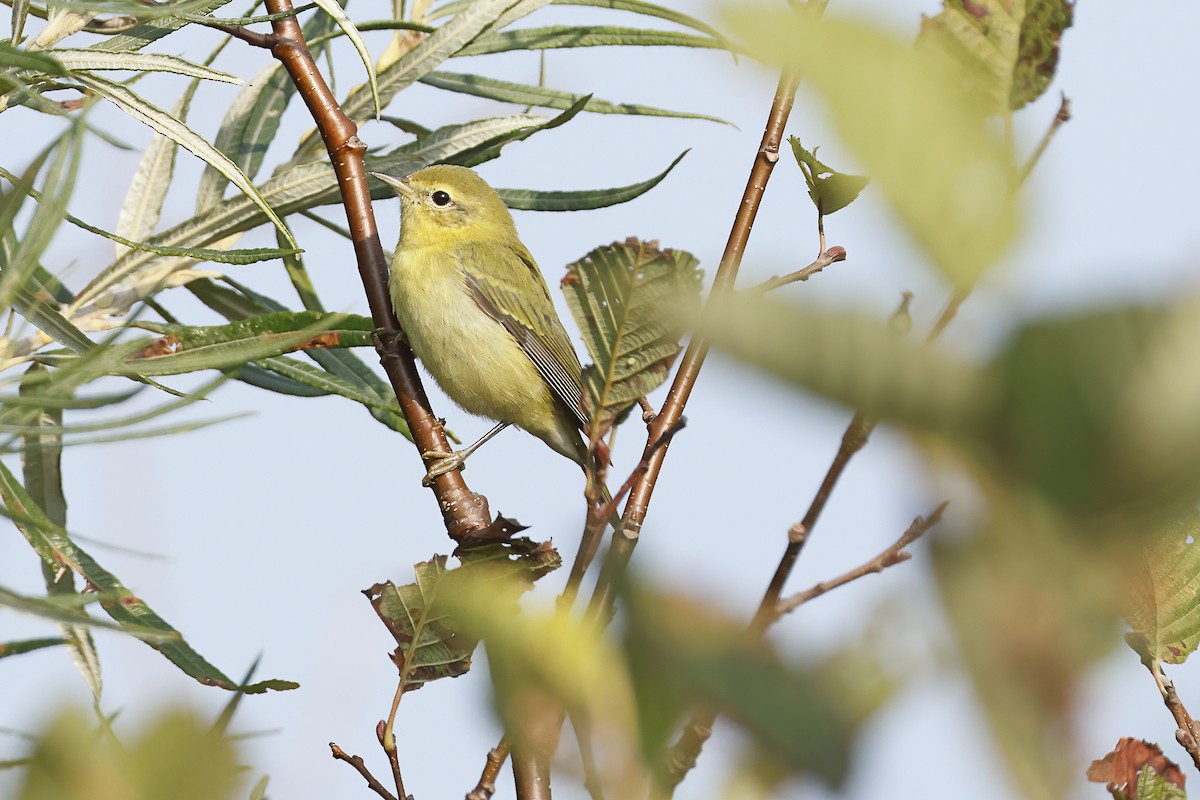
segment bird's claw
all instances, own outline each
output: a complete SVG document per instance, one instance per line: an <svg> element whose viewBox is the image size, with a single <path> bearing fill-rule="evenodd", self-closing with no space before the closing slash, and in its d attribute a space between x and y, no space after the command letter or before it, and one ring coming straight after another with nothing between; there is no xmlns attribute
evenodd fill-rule
<svg viewBox="0 0 1200 800"><path fill-rule="evenodd" d="M422 457L428 459L437 459L433 465L429 468L422 480L422 485L428 487L439 476L455 470L465 469L466 459L462 453L455 451L450 452L430 451L421 452Z"/></svg>

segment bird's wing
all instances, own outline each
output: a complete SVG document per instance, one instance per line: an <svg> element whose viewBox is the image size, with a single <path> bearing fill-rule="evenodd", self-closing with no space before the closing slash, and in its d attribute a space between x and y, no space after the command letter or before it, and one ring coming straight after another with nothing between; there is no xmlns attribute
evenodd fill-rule
<svg viewBox="0 0 1200 800"><path fill-rule="evenodd" d="M477 242L461 246L458 256L464 268L466 282L473 297L483 311L501 324L511 334L560 402L570 410L582 426L589 420L584 409L581 382L582 367L568 335L554 310L546 283L531 255L523 245L512 246L501 243ZM520 270L501 270L472 267L473 264L495 264L502 260L518 262ZM540 297L546 302L534 304L525 299ZM494 277L502 271L503 277Z"/></svg>

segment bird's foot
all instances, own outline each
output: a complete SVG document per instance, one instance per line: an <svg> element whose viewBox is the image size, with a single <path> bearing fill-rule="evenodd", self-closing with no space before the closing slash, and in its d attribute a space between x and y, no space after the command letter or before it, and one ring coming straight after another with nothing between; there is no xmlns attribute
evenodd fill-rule
<svg viewBox="0 0 1200 800"><path fill-rule="evenodd" d="M424 459L436 459L435 463L431 465L421 482L423 486L428 487L439 476L455 470L465 469L467 455L469 455L469 451L453 451L449 452L433 451L427 451L420 453Z"/></svg>

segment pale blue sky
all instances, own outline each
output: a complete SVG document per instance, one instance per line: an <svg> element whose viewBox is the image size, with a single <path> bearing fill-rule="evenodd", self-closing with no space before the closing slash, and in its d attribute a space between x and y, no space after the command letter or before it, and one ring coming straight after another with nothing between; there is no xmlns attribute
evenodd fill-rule
<svg viewBox="0 0 1200 800"><path fill-rule="evenodd" d="M359 775L327 756L331 739L386 771L372 731L393 695L392 641L358 591L382 579L406 580L412 563L451 548L411 447L347 401L290 399L231 384L191 417L254 409L256 416L190 435L71 450L63 460L72 531L165 557L156 562L92 546L93 553L225 672L237 676L262 652L260 676L298 680L301 690L246 699L234 724L237 731L274 731L244 743L253 774L270 773L273 798L366 797ZM1199 238L1192 189L1200 183L1196 110L1186 88L1200 71L1196 4L1156 1L1139 3L1080 3L1052 92L1017 118L1023 145L1036 143L1066 90L1075 113L1033 175L1022 240L953 323L950 346L983 351L1020 318L1054 309L1195 290ZM657 172L686 147L692 152L656 191L632 203L586 214L516 214L521 233L554 286L565 264L597 245L635 235L694 252L712 274L762 132L776 78L771 70L715 52L598 49L549 54L547 84L604 98L712 113L738 125L588 115L518 145L479 171L496 186L555 189L626 184ZM640 574L715 602L748 619L784 547L787 527L801 516L835 449L850 413L715 356L707 364L688 409L689 426L672 446L634 562ZM868 728L848 796L999 799L1014 795L994 756L969 686L949 667L922 544L909 564L831 594L778 625L771 637L797 658L856 636L882 602L899 611L896 646L935 664ZM926 485L919 456L898 433L880 429L846 475L792 579L796 590L867 559L953 488ZM849 261L779 294L809 303L863 305L887 314L905 289L915 291L914 318L925 329L948 293L873 191L826 222L829 242L847 247ZM480 670L411 695L401 707L399 738L408 791L422 799L463 795L472 785L498 732L486 709L486 674ZM573 554L579 527L579 471L529 436L507 431L472 460L466 480L501 510ZM1095 673L1081 702L1079 771L1125 735L1160 741L1173 759L1184 759L1151 682L1130 652L1117 654ZM215 712L228 695L195 684L139 642L101 631L106 712L122 711L118 728L133 731L163 701ZM816 252L815 224L799 170L784 157L771 183L745 259L745 285L806 264ZM0 663L0 726L34 730L55 706L88 698L65 653L49 650ZM73 212L110 229L138 157L94 141ZM298 225L310 271L330 307L363 312L365 305L348 245ZM415 86L392 111L432 125L497 113L497 105ZM737 736L723 727L678 797L716 798L739 749ZM854 169L812 94L803 88L787 132L800 135L834 165ZM909 36L935 0L833 0L829 13L869 14ZM109 244L74 234L60 238L44 259L53 269L71 265L74 286L110 261ZM41 585L36 560L14 530L0 538L0 585L32 593ZM0 117L10 168L19 167L53 126L20 109ZM282 299L293 295L276 265L230 268L234 277ZM190 215L198 162L182 153L177 168L186 191L172 197L163 216L168 224ZM0 641L46 634L48 625L0 611ZM433 391L435 407L466 440L486 430ZM232 46L224 68L249 77L266 63L267 54ZM554 8L539 17L630 24L639 19L597 11ZM110 109L93 117L141 147L149 133ZM1200 706L1200 673L1189 665L1175 672L1185 700ZM511 80L535 80L537 60L518 56L501 62ZM144 83L168 107L184 80L157 77ZM773 457L749 474L743 442L758 439ZM294 108L286 119L280 155L310 123ZM352 56L342 52L337 73L343 89L362 75ZM387 243L397 235L397 203L377 208ZM618 439L618 469L641 444L633 428ZM667 4L712 20L714 4L676 0ZM367 125L362 135L372 146L398 140L384 127ZM185 318L198 308L176 290L163 300ZM237 89L215 86L196 100L227 104ZM792 785L783 797L824 797L819 787ZM20 741L0 736L0 760L19 754ZM210 136L220 120L215 112L194 117ZM1102 787L1080 785L1077 797L1101 797ZM184 54L199 59L211 45L206 38ZM12 791L12 775L0 773L0 796ZM547 596L566 576L554 575L541 590ZM386 38L376 33L367 40L377 54ZM563 780L557 797L578 797Z"/></svg>

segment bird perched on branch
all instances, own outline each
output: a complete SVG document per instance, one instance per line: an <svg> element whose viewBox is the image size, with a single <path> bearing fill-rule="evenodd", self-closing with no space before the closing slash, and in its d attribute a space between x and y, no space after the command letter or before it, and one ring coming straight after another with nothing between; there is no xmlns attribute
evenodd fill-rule
<svg viewBox="0 0 1200 800"><path fill-rule="evenodd" d="M435 165L401 178L371 173L397 192L401 201L401 233L390 270L390 291L394 309L413 351L448 396L468 412L499 421L483 438L459 452L422 454L439 459L424 478L427 485L435 476L460 468L468 456L506 426L515 425L538 437L554 450L586 468L588 449L579 431L589 420L583 405L580 361L554 308L547 285L530 252L520 240L510 212L496 192L475 172L459 166Z"/></svg>

